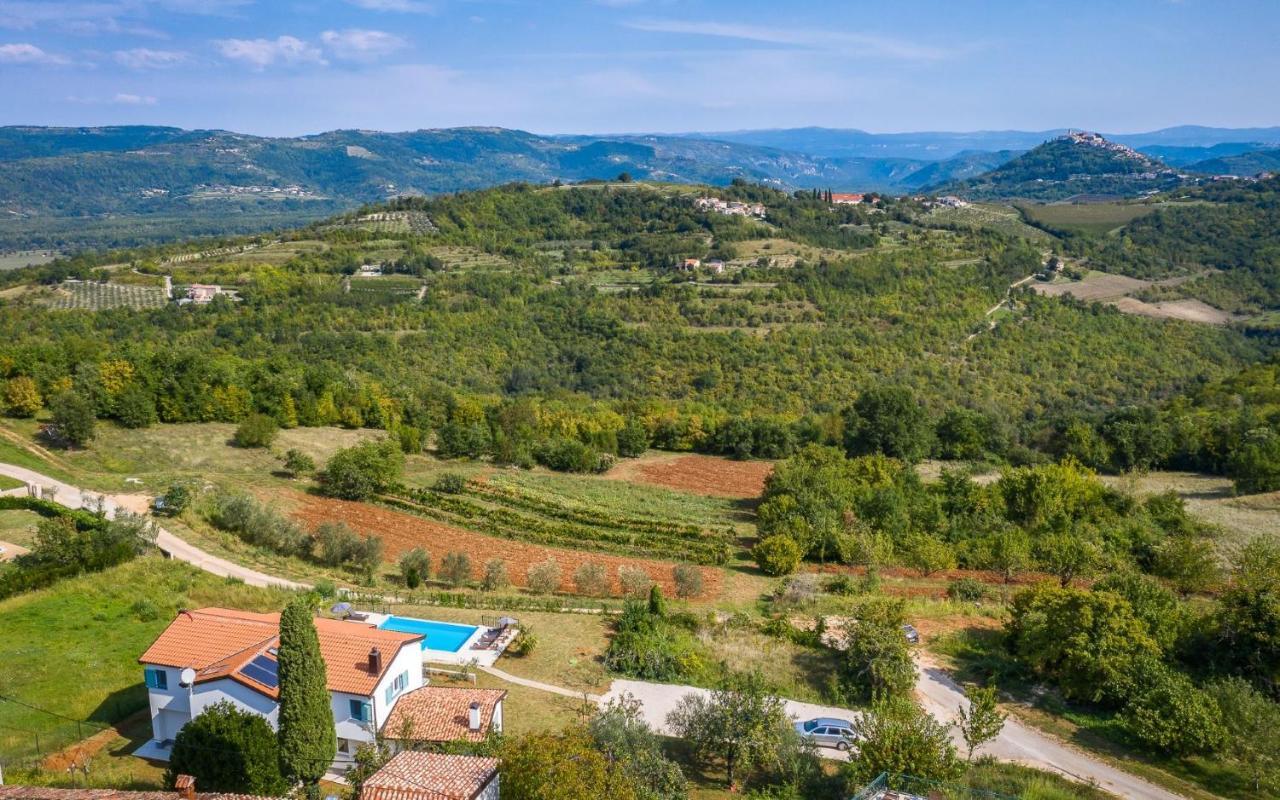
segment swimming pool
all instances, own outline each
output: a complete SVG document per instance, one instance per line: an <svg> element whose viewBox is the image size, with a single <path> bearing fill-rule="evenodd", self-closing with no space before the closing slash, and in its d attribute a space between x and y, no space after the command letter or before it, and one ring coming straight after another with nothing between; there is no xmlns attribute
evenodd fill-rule
<svg viewBox="0 0 1280 800"><path fill-rule="evenodd" d="M377 627L384 630L423 635L422 649L457 653L478 629L476 626L453 624L407 617L389 616Z"/></svg>

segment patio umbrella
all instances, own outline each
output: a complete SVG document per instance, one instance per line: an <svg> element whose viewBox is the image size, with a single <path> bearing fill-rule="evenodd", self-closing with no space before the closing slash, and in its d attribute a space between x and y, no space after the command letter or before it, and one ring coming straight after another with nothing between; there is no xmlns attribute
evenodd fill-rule
<svg viewBox="0 0 1280 800"><path fill-rule="evenodd" d="M351 604L347 602L340 602L331 607L331 613L338 614L344 614L350 612L352 608Z"/></svg>
<svg viewBox="0 0 1280 800"><path fill-rule="evenodd" d="M512 625L519 623L517 619L507 616L503 616L498 619L498 625L504 627Z"/></svg>

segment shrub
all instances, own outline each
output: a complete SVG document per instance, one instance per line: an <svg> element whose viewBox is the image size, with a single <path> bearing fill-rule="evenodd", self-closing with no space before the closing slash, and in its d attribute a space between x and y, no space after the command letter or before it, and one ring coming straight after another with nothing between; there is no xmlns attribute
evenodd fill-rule
<svg viewBox="0 0 1280 800"><path fill-rule="evenodd" d="M823 590L830 594L842 596L848 596L858 593L858 587L850 576L843 574L839 574L826 579L823 584Z"/></svg>
<svg viewBox="0 0 1280 800"><path fill-rule="evenodd" d="M915 671L908 644L902 630L903 618L901 602L878 597L865 600L852 612L852 617L845 629L845 647L840 660L841 685L849 693L862 699L891 696L909 696L915 684Z"/></svg>
<svg viewBox="0 0 1280 800"><path fill-rule="evenodd" d="M95 437L97 419L93 404L90 400L79 394L71 391L66 391L56 396L50 404L52 415L52 430L55 436L73 447L84 447Z"/></svg>
<svg viewBox="0 0 1280 800"><path fill-rule="evenodd" d="M175 483L162 495L158 498L155 504L155 512L165 516L177 516L187 509L190 505L193 493L189 485L185 483Z"/></svg>
<svg viewBox="0 0 1280 800"><path fill-rule="evenodd" d="M430 577L430 554L423 548L417 547L403 553L398 562L401 574L407 588L415 589Z"/></svg>
<svg viewBox="0 0 1280 800"><path fill-rule="evenodd" d="M472 567L470 559L466 553L459 551L447 553L441 563L440 575L455 587L460 587L470 580Z"/></svg>
<svg viewBox="0 0 1280 800"><path fill-rule="evenodd" d="M43 407L43 400L36 383L32 378L25 376L19 376L10 379L4 384L3 397L4 407L7 413L15 417L28 418L33 417Z"/></svg>
<svg viewBox="0 0 1280 800"><path fill-rule="evenodd" d="M307 454L295 448L287 451L283 458L283 467L290 476L296 478L314 471L316 466L313 458Z"/></svg>
<svg viewBox="0 0 1280 800"><path fill-rule="evenodd" d="M557 591L561 584L561 567L552 557L545 561L529 567L526 574L526 582L529 589L540 594L547 594Z"/></svg>
<svg viewBox="0 0 1280 800"><path fill-rule="evenodd" d="M956 779L963 771L963 765L957 754L948 729L908 700L900 699L877 702L871 710L855 717L854 728L858 741L858 758L850 760L844 770L854 784L866 783L881 773L906 774L932 781L948 781Z"/></svg>
<svg viewBox="0 0 1280 800"><path fill-rule="evenodd" d="M394 442L385 440L378 442L368 442L338 451L330 460L319 476L321 488L326 494L343 499L361 501L383 492L399 481L403 468L404 457Z"/></svg>
<svg viewBox="0 0 1280 800"><path fill-rule="evenodd" d="M973 578L965 577L949 582L946 592L949 599L956 601L974 602L984 599L988 594L986 586L981 582Z"/></svg>
<svg viewBox="0 0 1280 800"><path fill-rule="evenodd" d="M318 525L314 532L317 560L322 564L328 566L342 566L355 558L361 547L361 540L358 534L344 522L327 521Z"/></svg>
<svg viewBox="0 0 1280 800"><path fill-rule="evenodd" d="M610 459L604 457L593 448L576 439L558 437L538 443L533 453L536 462L553 470L569 472L603 472L613 463Z"/></svg>
<svg viewBox="0 0 1280 800"><path fill-rule="evenodd" d="M629 601L615 624L615 634L604 657L604 665L610 670L646 680L663 681L674 681L694 678L704 671L704 662L699 644L691 632L669 619L650 614L645 604Z"/></svg>
<svg viewBox="0 0 1280 800"><path fill-rule="evenodd" d="M618 570L618 579L624 596L631 598L640 598L646 596L649 592L653 582L648 573L641 568L623 565Z"/></svg>
<svg viewBox="0 0 1280 800"><path fill-rule="evenodd" d="M603 565L593 562L584 562L574 572L572 578L578 594L593 596L601 596L609 594L610 588L610 582L607 569Z"/></svg>
<svg viewBox="0 0 1280 800"><path fill-rule="evenodd" d="M444 473L437 478L432 485L433 490L447 494L460 494L465 490L467 483L467 479L461 475L454 473Z"/></svg>
<svg viewBox="0 0 1280 800"><path fill-rule="evenodd" d="M506 652L517 657L525 657L533 653L538 644L538 637L528 627L522 625L519 630L518 634L508 647Z"/></svg>
<svg viewBox="0 0 1280 800"><path fill-rule="evenodd" d="M251 414L241 422L234 433L233 440L236 446L244 448L263 448L268 447L273 443L278 431L278 425L272 417L264 414Z"/></svg>
<svg viewBox="0 0 1280 800"><path fill-rule="evenodd" d="M1136 674L1129 680L1130 692L1121 715L1121 724L1127 732L1156 752L1170 752L1180 755L1214 752L1225 740L1227 733L1221 710L1214 698L1194 685L1189 678L1152 658L1137 660L1134 666Z"/></svg>
<svg viewBox="0 0 1280 800"><path fill-rule="evenodd" d="M281 775L276 735L264 717L238 708L228 701L222 701L209 707L180 730L175 739L165 779L165 784L172 787L178 774L192 775L196 780L196 785L204 792L231 793L272 796L283 795L289 787Z"/></svg>
<svg viewBox="0 0 1280 800"><path fill-rule="evenodd" d="M752 551L752 556L762 571L769 575L776 576L789 574L795 570L799 564L802 555L799 547L793 539L785 535L774 535L761 540L756 544Z"/></svg>
<svg viewBox="0 0 1280 800"><path fill-rule="evenodd" d="M506 562L501 559L492 559L485 563L484 575L482 581L482 587L487 591L496 591L506 588L510 583Z"/></svg>
<svg viewBox="0 0 1280 800"><path fill-rule="evenodd" d="M122 426L131 429L140 429L148 427L159 419L154 401L149 391L135 385L124 389L117 397L115 401L115 416Z"/></svg>
<svg viewBox="0 0 1280 800"><path fill-rule="evenodd" d="M704 586L702 572L698 567L686 564L678 564L673 569L673 580L676 587L676 595L683 599L693 598L702 594Z"/></svg>

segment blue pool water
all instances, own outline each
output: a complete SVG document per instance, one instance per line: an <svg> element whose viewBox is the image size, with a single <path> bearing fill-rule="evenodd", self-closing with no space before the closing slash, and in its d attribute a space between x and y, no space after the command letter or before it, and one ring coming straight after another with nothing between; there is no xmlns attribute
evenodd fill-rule
<svg viewBox="0 0 1280 800"><path fill-rule="evenodd" d="M477 630L476 626L463 625L396 616L391 616L379 625L380 629L398 632L424 635L423 649L451 652L457 652Z"/></svg>

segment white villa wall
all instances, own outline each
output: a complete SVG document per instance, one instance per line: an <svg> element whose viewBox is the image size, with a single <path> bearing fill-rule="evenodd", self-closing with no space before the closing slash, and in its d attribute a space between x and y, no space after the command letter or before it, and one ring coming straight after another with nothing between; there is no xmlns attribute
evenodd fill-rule
<svg viewBox="0 0 1280 800"><path fill-rule="evenodd" d="M374 706L374 721L379 730L389 717L392 709L401 696L424 685L422 656L419 644L415 642L400 648L396 656L391 662L382 679L374 690L372 699ZM408 672L408 681L403 691L388 704L385 697L386 688L401 674Z"/></svg>
<svg viewBox="0 0 1280 800"><path fill-rule="evenodd" d="M278 702L230 678L224 678L185 688L179 685L180 669L151 665L144 667L166 673L167 689L148 688L154 741L161 742L174 739L180 729L210 706L221 701L229 701L239 708L264 717L274 730L278 725ZM330 692L336 736L356 744L374 741L376 731L389 716L396 702L405 694L424 685L421 653L417 643L400 648L370 697L340 692ZM373 711L371 723L365 723L352 718L350 706L351 699L371 703ZM385 690L402 673L409 674L405 689L387 704ZM350 762L350 754L338 753L336 763Z"/></svg>

